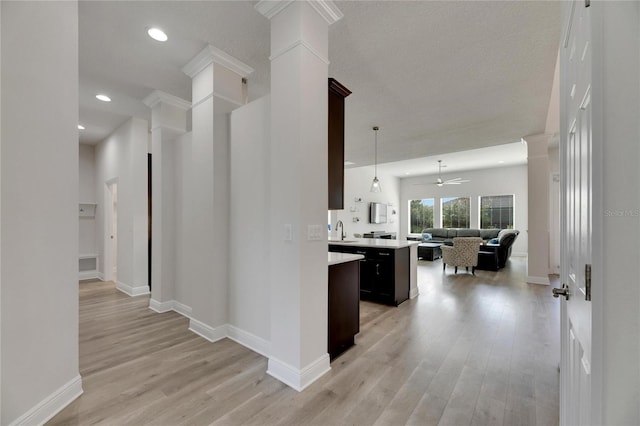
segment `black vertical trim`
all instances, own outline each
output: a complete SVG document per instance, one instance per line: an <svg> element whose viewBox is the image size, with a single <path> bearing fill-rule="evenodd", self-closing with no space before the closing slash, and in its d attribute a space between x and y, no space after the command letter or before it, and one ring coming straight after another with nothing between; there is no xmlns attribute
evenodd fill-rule
<svg viewBox="0 0 640 426"><path fill-rule="evenodd" d="M152 154L148 152L148 283L150 290L152 285L152 274L151 276L152 265L151 261L152 257Z"/></svg>

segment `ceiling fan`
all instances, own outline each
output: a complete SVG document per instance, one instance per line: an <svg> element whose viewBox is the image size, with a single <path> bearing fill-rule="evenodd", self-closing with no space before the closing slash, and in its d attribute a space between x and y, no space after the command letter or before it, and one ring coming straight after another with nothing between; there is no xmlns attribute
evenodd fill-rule
<svg viewBox="0 0 640 426"><path fill-rule="evenodd" d="M446 181L441 178L441 171L442 167L447 167L442 165L442 160L438 160L439 166L439 170L438 177L435 182L432 183L440 187L444 185L449 185L453 184L454 185L471 181L467 179L458 178L450 179L446 180ZM425 185L423 184L415 184L418 185Z"/></svg>

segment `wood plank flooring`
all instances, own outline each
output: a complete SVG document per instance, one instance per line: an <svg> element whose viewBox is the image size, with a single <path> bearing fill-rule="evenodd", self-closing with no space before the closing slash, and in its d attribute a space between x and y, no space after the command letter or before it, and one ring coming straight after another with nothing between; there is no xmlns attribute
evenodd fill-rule
<svg viewBox="0 0 640 426"><path fill-rule="evenodd" d="M506 268L498 272L477 271L475 276L450 270L443 274L441 262L419 261L418 283L421 296L396 308L361 302L361 331L354 347L332 363L332 370L300 394L266 374L267 359L227 339L212 344L187 330L188 320L173 312L158 314L148 309L148 297L129 297L115 290L113 282L80 283L80 368L85 393L47 424L60 425L333 425L558 425L559 301L551 297L551 287L524 283L525 259L513 257Z"/></svg>

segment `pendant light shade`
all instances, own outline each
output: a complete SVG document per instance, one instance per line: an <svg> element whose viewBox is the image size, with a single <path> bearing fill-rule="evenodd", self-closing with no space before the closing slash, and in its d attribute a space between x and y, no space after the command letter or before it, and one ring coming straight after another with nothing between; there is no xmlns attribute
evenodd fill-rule
<svg viewBox="0 0 640 426"><path fill-rule="evenodd" d="M381 186L379 180L377 176L377 136L379 128L378 126L374 126L373 128L375 136L375 145L374 172L374 178L371 185L370 191L373 192L377 192L375 193L381 192Z"/></svg>

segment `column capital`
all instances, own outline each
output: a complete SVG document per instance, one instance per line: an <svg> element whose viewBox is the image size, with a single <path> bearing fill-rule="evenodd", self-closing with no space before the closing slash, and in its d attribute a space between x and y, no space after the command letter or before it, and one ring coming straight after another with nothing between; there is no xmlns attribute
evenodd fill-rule
<svg viewBox="0 0 640 426"><path fill-rule="evenodd" d="M306 2L330 25L340 20L344 16L332 0L313 0ZM257 11L267 18L271 19L280 12L286 8L290 4L295 2L292 0L261 0L254 6Z"/></svg>
<svg viewBox="0 0 640 426"><path fill-rule="evenodd" d="M166 131L165 136L172 138L185 133L187 129L187 113L192 107L191 102L158 90L156 90L142 100L144 104L151 108L151 127L152 133L161 128Z"/></svg>
<svg viewBox="0 0 640 426"><path fill-rule="evenodd" d="M254 72L253 68L212 45L208 45L181 69L182 71L190 77L193 78L200 72L213 63L217 63L234 72L244 78Z"/></svg>
<svg viewBox="0 0 640 426"><path fill-rule="evenodd" d="M159 90L155 90L141 101L148 107L153 108L161 102L183 110L189 110L191 107L191 102L190 102L178 97Z"/></svg>
<svg viewBox="0 0 640 426"><path fill-rule="evenodd" d="M531 143L532 144L547 143L553 138L554 134L546 133L539 133L535 134L527 135L522 138L527 144Z"/></svg>
<svg viewBox="0 0 640 426"><path fill-rule="evenodd" d="M553 134L542 133L537 134L529 135L522 138L527 144L528 158L543 157L548 157L548 149L549 143L553 137Z"/></svg>

